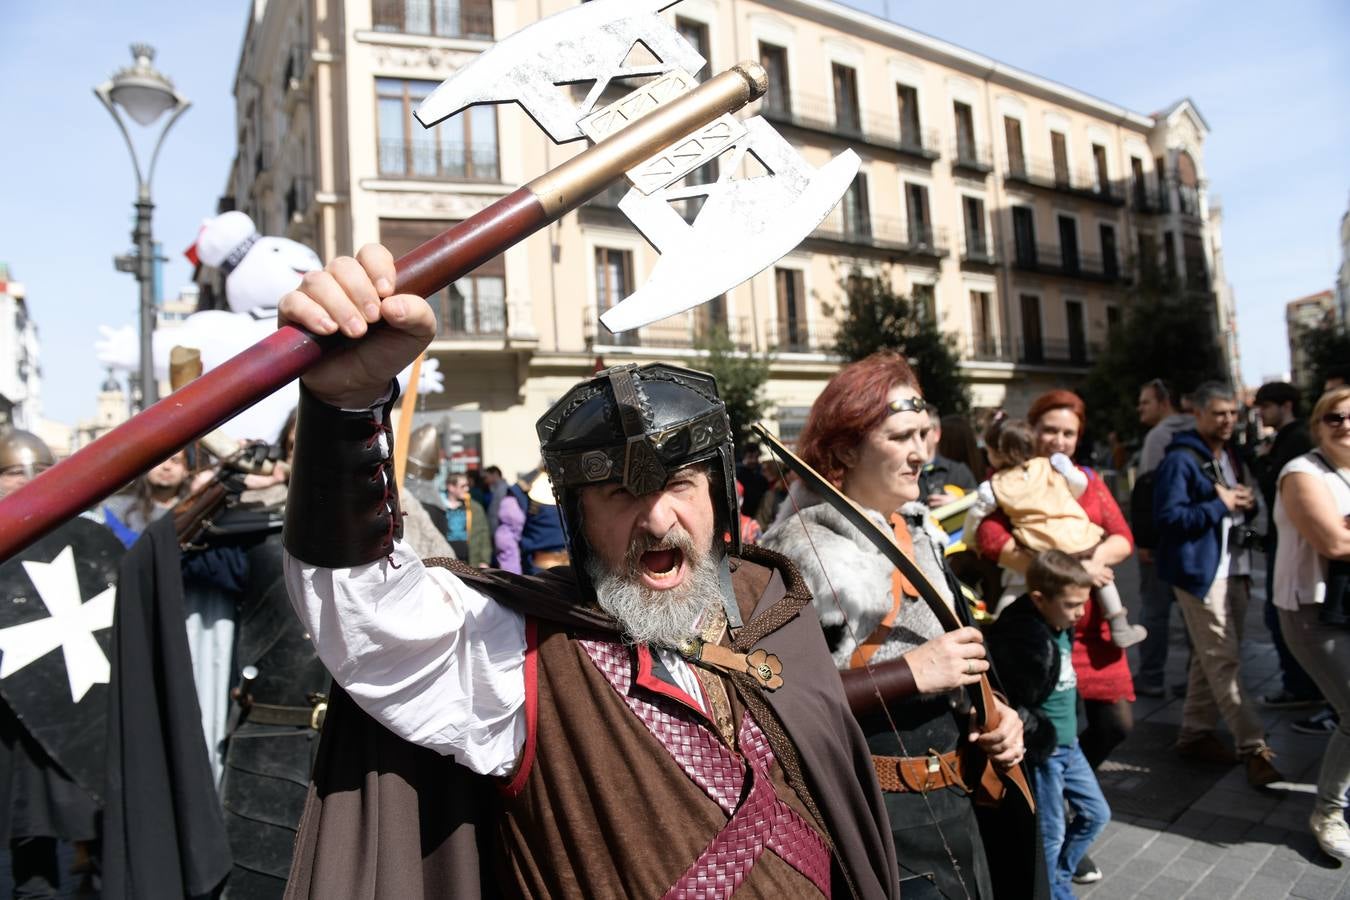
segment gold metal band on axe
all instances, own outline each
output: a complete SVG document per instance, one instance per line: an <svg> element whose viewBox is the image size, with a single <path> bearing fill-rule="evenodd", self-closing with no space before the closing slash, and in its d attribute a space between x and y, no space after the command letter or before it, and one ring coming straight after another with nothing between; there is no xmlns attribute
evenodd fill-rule
<svg viewBox="0 0 1350 900"><path fill-rule="evenodd" d="M768 88L767 71L755 61L743 61L689 92L655 109L593 147L525 185L537 198L551 219L574 208L612 181L616 172L628 171L688 135L699 124L711 121L719 115L736 111L764 95Z"/></svg>

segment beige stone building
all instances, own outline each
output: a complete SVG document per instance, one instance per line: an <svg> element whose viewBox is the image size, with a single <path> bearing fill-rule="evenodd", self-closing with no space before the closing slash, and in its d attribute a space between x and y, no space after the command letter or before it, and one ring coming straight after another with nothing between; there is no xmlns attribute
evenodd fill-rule
<svg viewBox="0 0 1350 900"><path fill-rule="evenodd" d="M1320 393L1320 385L1312 385L1312 371L1306 343L1308 332L1337 322L1337 307L1335 294L1329 289L1289 301L1286 305L1286 328L1290 354L1290 379L1294 384L1314 388L1313 394Z"/></svg>
<svg viewBox="0 0 1350 900"><path fill-rule="evenodd" d="M889 274L898 290L916 297L958 341L976 405L1022 409L1041 389L1077 383L1123 316L1131 284L1146 267L1172 272L1199 301L1215 306L1213 338L1230 344L1231 310L1216 300L1213 277L1220 242L1205 199L1204 148L1208 127L1193 103L1185 100L1146 116L829 0L685 0L666 13L718 72L747 57L767 66L773 87L758 109L815 165L850 146L863 158L861 175L831 217L793 253L716 303L617 339L599 325L596 316L642 281L655 255L614 207L617 193L594 201L434 297L441 332L431 348L446 373L446 393L426 399L427 414L448 410L468 449L509 472L535 463L534 421L571 383L603 364L661 358L696 361L695 337L718 321L746 351L775 353L768 393L777 406L777 426L790 438L838 360L830 354L836 326L825 310L841 298L840 278L853 267ZM249 212L264 233L283 233L314 246L325 259L379 239L401 253L576 152L552 145L515 106L474 110L423 132L410 115L421 97L501 36L568 6L574 0L254 0L236 79L239 146L223 201Z"/></svg>

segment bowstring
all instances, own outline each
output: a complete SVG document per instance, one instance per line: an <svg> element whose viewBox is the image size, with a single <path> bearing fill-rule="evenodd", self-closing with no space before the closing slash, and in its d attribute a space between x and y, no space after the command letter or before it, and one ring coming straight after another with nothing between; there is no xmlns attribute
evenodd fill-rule
<svg viewBox="0 0 1350 900"><path fill-rule="evenodd" d="M817 559L835 605L843 618L844 626L856 647L861 647L857 632L844 609L826 569L825 562L818 550L803 518L801 509L791 491L787 489L787 496L807 538L808 543ZM962 868L932 807L926 791L919 791L931 820L939 835L943 846L967 900L972 900L972 896L962 874ZM870 662L864 657L863 665L886 720L899 745L903 757L910 758L908 750L890 711L888 703L883 695ZM779 459L777 448L769 444L780 482L786 484L783 462ZM931 885L945 898L951 899L935 882Z"/></svg>

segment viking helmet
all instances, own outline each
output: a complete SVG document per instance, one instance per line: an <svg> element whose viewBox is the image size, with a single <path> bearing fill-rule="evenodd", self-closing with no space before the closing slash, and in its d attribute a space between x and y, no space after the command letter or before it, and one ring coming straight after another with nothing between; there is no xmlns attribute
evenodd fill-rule
<svg viewBox="0 0 1350 900"><path fill-rule="evenodd" d="M411 432L406 463L406 475L428 481L434 480L439 472L440 459L439 450L440 439L436 427L431 424L424 424Z"/></svg>
<svg viewBox="0 0 1350 900"><path fill-rule="evenodd" d="M16 429L0 430L0 473L15 467L21 467L30 479L45 469L55 465L55 458L48 446L36 435L27 431Z"/></svg>
<svg viewBox="0 0 1350 900"><path fill-rule="evenodd" d="M584 562L590 556L579 526L579 488L617 481L635 496L662 490L671 474L690 464L711 461L713 501L719 531L730 534L729 554L740 553L732 444L729 418L712 375L662 363L612 367L575 386L536 423L541 451L557 500L572 559L580 580L586 580Z"/></svg>

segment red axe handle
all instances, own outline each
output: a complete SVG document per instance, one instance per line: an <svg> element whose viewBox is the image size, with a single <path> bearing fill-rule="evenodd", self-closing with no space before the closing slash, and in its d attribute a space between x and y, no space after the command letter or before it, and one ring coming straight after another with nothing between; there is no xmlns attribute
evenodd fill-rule
<svg viewBox="0 0 1350 900"><path fill-rule="evenodd" d="M348 343L338 335L320 338L289 325L163 399L0 501L0 563L70 518L76 516L179 449L303 374L327 353ZM652 112L396 260L396 292L428 297L600 192L634 166L725 113L734 112L764 94L768 77L758 63L741 63Z"/></svg>
<svg viewBox="0 0 1350 900"><path fill-rule="evenodd" d="M318 337L296 326L286 326L140 413L0 501L0 560L6 559L51 530L124 486L134 477L303 374L327 353L350 342L341 336ZM532 191L522 187L396 260L396 292L430 296L549 222L543 207Z"/></svg>

